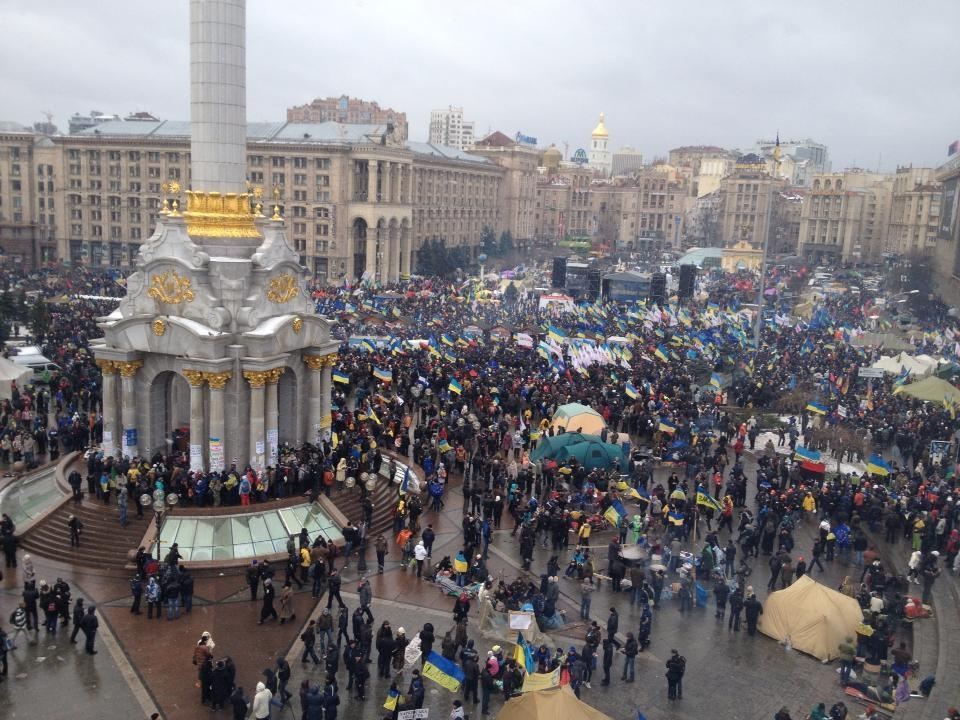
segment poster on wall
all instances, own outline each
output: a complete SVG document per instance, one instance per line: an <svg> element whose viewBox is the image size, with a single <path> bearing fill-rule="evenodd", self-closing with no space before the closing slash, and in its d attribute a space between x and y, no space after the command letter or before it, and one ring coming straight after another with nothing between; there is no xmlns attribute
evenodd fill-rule
<svg viewBox="0 0 960 720"><path fill-rule="evenodd" d="M190 444L190 469L193 471L203 471L202 449L202 445L198 444Z"/></svg>
<svg viewBox="0 0 960 720"><path fill-rule="evenodd" d="M111 430L104 430L102 434L102 450L104 457L110 457L114 455L115 449Z"/></svg>
<svg viewBox="0 0 960 720"><path fill-rule="evenodd" d="M219 438L210 437L209 440L210 470L214 472L225 470L224 454L222 442Z"/></svg>

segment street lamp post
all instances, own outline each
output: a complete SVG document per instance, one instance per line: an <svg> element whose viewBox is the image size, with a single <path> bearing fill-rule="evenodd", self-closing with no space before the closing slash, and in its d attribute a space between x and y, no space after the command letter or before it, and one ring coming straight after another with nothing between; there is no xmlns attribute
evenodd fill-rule
<svg viewBox="0 0 960 720"><path fill-rule="evenodd" d="M158 563L162 562L160 543L160 535L162 520L165 512L168 508L172 510L179 500L178 495L172 492L165 495L162 488L156 488L152 495L148 493L144 493L140 498L141 505L146 506L151 505L155 514L157 557Z"/></svg>

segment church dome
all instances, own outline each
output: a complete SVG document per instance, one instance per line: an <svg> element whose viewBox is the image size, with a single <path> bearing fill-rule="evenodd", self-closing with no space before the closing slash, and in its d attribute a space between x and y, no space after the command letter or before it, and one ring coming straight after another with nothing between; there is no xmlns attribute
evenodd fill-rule
<svg viewBox="0 0 960 720"><path fill-rule="evenodd" d="M562 153L552 144L543 154L542 159L542 166L549 168L558 168L562 160Z"/></svg>
<svg viewBox="0 0 960 720"><path fill-rule="evenodd" d="M605 117L602 111L599 116L599 120L598 124L592 133L592 137L596 138L601 137L608 138L608 133L607 129L605 125Z"/></svg>

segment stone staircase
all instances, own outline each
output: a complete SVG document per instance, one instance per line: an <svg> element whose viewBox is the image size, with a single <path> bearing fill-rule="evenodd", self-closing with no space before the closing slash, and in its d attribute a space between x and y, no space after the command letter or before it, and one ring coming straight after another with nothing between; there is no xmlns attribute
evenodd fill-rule
<svg viewBox="0 0 960 720"><path fill-rule="evenodd" d="M95 502L83 502L79 507L68 501L35 525L20 539L23 551L41 557L69 563L73 565L109 570L122 570L127 562L128 551L137 549L153 517L152 511L146 511L143 518L136 518L135 506L131 505L126 528L120 528L118 511L115 503L109 506ZM80 548L71 548L68 524L70 514L77 515L83 524Z"/></svg>
<svg viewBox="0 0 960 720"><path fill-rule="evenodd" d="M368 529L368 537L372 539L380 533L384 533L386 537L391 538L393 511L397 498L397 486L381 477L377 480L377 485L371 496L374 506L372 527ZM356 523L363 519L360 491L355 487L338 492L336 488L332 489L330 499L349 521Z"/></svg>

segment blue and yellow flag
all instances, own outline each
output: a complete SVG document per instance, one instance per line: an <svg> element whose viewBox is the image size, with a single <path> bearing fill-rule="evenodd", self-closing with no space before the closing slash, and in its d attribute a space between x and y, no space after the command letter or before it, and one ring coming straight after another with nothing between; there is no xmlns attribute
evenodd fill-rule
<svg viewBox="0 0 960 720"><path fill-rule="evenodd" d="M350 384L350 378L348 374L344 372L339 370L335 370L332 375L333 382L345 384Z"/></svg>
<svg viewBox="0 0 960 720"><path fill-rule="evenodd" d="M677 429L676 425L670 421L664 418L660 418L658 427L659 431L664 432L671 434L675 433Z"/></svg>
<svg viewBox="0 0 960 720"><path fill-rule="evenodd" d="M374 377L383 382L388 383L392 382L392 370L375 367L373 373Z"/></svg>
<svg viewBox="0 0 960 720"><path fill-rule="evenodd" d="M661 345L656 348L654 355L660 360L665 363L669 362L669 358L668 351Z"/></svg>
<svg viewBox="0 0 960 720"><path fill-rule="evenodd" d="M432 680L451 692L458 692L459 688L465 677L462 669L454 663L432 650L428 655L421 671L422 676Z"/></svg>
<svg viewBox="0 0 960 720"><path fill-rule="evenodd" d="M384 708L392 711L396 709L400 696L400 691L391 689L388 693L387 697L383 705Z"/></svg>
<svg viewBox="0 0 960 720"><path fill-rule="evenodd" d="M714 371L711 375L710 383L709 384L717 389L722 389L722 380L719 374Z"/></svg>
<svg viewBox="0 0 960 720"><path fill-rule="evenodd" d="M820 403L815 402L811 401L806 405L805 409L816 414L823 415L827 415L829 410L828 407Z"/></svg>
<svg viewBox="0 0 960 720"><path fill-rule="evenodd" d="M874 475L884 476L888 476L893 470L892 466L880 456L876 454L872 454L869 458L866 467L867 472Z"/></svg>
<svg viewBox="0 0 960 720"><path fill-rule="evenodd" d="M635 386L631 382L627 381L625 385L625 394L631 399L635 399L639 397L639 392Z"/></svg>
<svg viewBox="0 0 960 720"><path fill-rule="evenodd" d="M448 390L458 395L461 395L463 389L461 383L455 378L451 376L448 386Z"/></svg>
<svg viewBox="0 0 960 720"><path fill-rule="evenodd" d="M722 511L722 505L702 489L698 488L697 490L696 505L711 508L717 511Z"/></svg>
<svg viewBox="0 0 960 720"><path fill-rule="evenodd" d="M522 632L518 632L518 636L514 654L514 658L518 665L525 668L527 673L533 673L536 669L536 664L533 657L533 653L529 645L523 637Z"/></svg>
<svg viewBox="0 0 960 720"><path fill-rule="evenodd" d="M604 518L607 519L610 524L616 527L619 526L623 518L627 517L627 512L626 510L620 501L614 501L604 513Z"/></svg>
<svg viewBox="0 0 960 720"><path fill-rule="evenodd" d="M567 334L563 331L553 325L549 325L547 331L547 333L550 338L556 342L560 343L567 339Z"/></svg>

